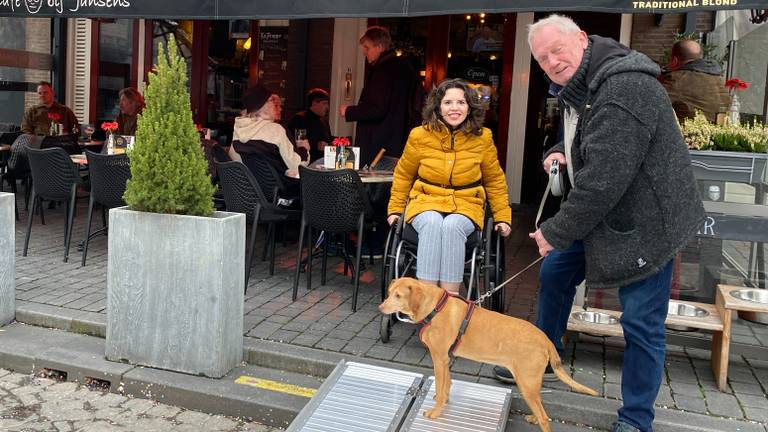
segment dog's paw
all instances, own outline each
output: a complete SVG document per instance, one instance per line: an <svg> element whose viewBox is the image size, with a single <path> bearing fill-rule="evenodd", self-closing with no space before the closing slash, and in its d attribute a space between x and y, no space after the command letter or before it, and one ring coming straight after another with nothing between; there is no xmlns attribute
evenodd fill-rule
<svg viewBox="0 0 768 432"><path fill-rule="evenodd" d="M437 418L441 414L442 408L435 408L428 410L424 411L423 415L428 418L433 419Z"/></svg>
<svg viewBox="0 0 768 432"><path fill-rule="evenodd" d="M536 425L538 424L538 420L536 416L531 414L532 415L526 415L524 418L528 423Z"/></svg>

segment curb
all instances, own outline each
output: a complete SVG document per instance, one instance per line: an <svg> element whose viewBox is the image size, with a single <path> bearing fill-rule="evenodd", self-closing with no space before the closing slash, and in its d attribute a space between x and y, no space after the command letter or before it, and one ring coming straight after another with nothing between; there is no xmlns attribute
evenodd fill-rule
<svg viewBox="0 0 768 432"><path fill-rule="evenodd" d="M45 367L73 367L85 370L76 372L73 378L94 377L112 382L119 374L125 386L122 391L187 408L222 414L255 418L261 422L280 427L290 422L306 403L307 399L285 400L254 400L254 388L242 393L209 383L214 380L171 372L110 362L103 359L103 340L96 344L101 346L100 357L94 355L91 362L78 356L68 358L48 344L40 346L33 341L15 346L13 352L0 350L0 366L21 372L36 372ZM280 371L291 375L288 380L325 379L341 360L360 361L384 367L392 367L428 375L433 373L432 369L270 341L244 337L244 362L263 371ZM587 396L568 391L547 388L542 396L549 417L569 423L586 425L609 431L622 401L614 399ZM106 333L106 320L103 314L80 311L20 301L17 305L16 318L18 322L34 326L53 328L79 334L104 338ZM714 417L703 414L657 407L654 428L657 432L712 432L716 431L767 432L763 425L740 420ZM456 379L497 386L503 385L491 378L452 372ZM518 412L530 412L525 403L515 391L511 409Z"/></svg>

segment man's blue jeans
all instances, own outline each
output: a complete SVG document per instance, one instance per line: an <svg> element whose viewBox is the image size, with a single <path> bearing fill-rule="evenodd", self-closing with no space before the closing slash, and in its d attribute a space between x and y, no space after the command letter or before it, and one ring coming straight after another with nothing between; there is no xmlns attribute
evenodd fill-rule
<svg viewBox="0 0 768 432"><path fill-rule="evenodd" d="M619 420L643 431L652 431L654 412L653 404L658 393L664 368L666 342L664 322L666 318L671 285L673 263L671 259L659 272L641 281L619 288L619 295L622 311L621 322L626 343L622 373L622 389L623 407L618 410ZM584 247L582 241L576 241L566 250L554 250L545 258L541 267L538 318L536 325L547 334L562 356L563 350L561 339L565 331L575 294L576 286L584 279L585 273Z"/></svg>

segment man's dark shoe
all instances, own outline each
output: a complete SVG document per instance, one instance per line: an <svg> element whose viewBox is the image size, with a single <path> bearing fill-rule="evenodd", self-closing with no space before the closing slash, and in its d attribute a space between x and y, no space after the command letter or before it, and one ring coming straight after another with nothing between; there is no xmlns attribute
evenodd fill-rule
<svg viewBox="0 0 768 432"><path fill-rule="evenodd" d="M515 384L515 380L511 373L508 369L501 366L494 366L493 371L495 378L505 383L511 384ZM559 380L549 365L547 365L543 377L543 381L547 381L550 382Z"/></svg>

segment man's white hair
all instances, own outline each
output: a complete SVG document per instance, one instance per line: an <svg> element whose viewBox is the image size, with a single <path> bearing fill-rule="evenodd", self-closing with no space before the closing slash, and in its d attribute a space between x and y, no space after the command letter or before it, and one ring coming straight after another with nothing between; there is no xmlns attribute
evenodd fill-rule
<svg viewBox="0 0 768 432"><path fill-rule="evenodd" d="M528 25L528 34L527 39L530 48L533 39L539 30L549 26L555 26L561 33L566 35L578 33L582 31L578 25L570 18L562 15L552 14L547 17L540 20L532 24Z"/></svg>

